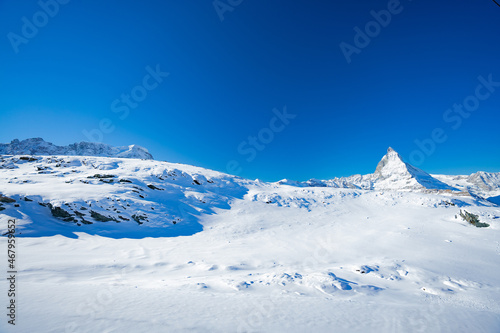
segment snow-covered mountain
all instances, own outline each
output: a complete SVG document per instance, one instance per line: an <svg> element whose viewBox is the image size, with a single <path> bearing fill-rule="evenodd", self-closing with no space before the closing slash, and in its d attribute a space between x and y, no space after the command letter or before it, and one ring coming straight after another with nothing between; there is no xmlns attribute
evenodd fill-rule
<svg viewBox="0 0 500 333"><path fill-rule="evenodd" d="M150 159L154 158L145 148L135 145L116 147L111 146L106 144L98 143L83 142L71 144L67 146L57 146L40 138L32 138L20 141L16 138L7 144L0 144L0 155L59 155L82 156L91 156L114 157L127 158Z"/></svg>
<svg viewBox="0 0 500 333"><path fill-rule="evenodd" d="M500 195L500 172L494 173L481 171L468 175L433 175L433 177L463 191L467 191L484 197L488 197Z"/></svg>
<svg viewBox="0 0 500 333"><path fill-rule="evenodd" d="M498 174L479 173L469 176L432 176L408 164L392 148L380 161L373 174L304 182L287 181L272 183L251 180L192 166L144 159L90 156L94 149L86 150L85 156L52 155L53 149L38 149L50 156L38 156L26 147L30 153L13 155L13 149L0 156L0 233L4 236L14 220L16 228L16 267L20 293L17 332L261 332L446 332L500 332L500 288L498 265L500 250L500 203L483 199L498 192ZM471 216L489 227L479 228L461 217ZM0 323L0 332L13 331L3 319ZM9 290L8 279L0 279L0 289ZM7 237L0 237L0 248L8 249Z"/></svg>
<svg viewBox="0 0 500 333"><path fill-rule="evenodd" d="M389 147L387 153L379 162L373 174L363 175L355 175L347 177L336 178L329 180L320 180L314 179L304 182L295 182L287 180L283 180L277 183L298 186L348 188L371 190L439 190L458 191L460 190L434 177L422 170L404 162L402 157L393 149Z"/></svg>
<svg viewBox="0 0 500 333"><path fill-rule="evenodd" d="M409 164L393 149L389 147L387 152L380 161L372 174L335 178L328 180L311 179L305 182L294 181L285 179L277 182L277 184L301 187L327 187L372 190L440 190L470 192L486 198L500 195L500 173L489 173L481 171L468 175L451 176L447 175L431 175L424 171ZM120 158L145 159L152 160L153 156L149 153L147 149L136 145L114 147L106 144L83 142L71 144L67 146L58 146L39 138L32 138L21 141L15 139L7 144L0 144L0 155L69 156L113 157Z"/></svg>
<svg viewBox="0 0 500 333"><path fill-rule="evenodd" d="M426 172L411 165L403 161L402 157L393 149L389 148L386 154L378 164L373 176L374 189L425 189L448 190L456 190L456 189L434 178Z"/></svg>
<svg viewBox="0 0 500 333"><path fill-rule="evenodd" d="M58 147L39 139L32 139L19 142L15 141L1 151L10 153L0 157L0 194L11 198L21 206L21 212L28 220L22 228L26 234L43 235L62 232L70 236L79 226L91 234L112 234L116 237L141 237L148 234L167 235L189 235L202 230L197 218L201 214L211 214L217 209L229 207L232 200L241 198L250 191L249 187L273 187L287 185L297 188L332 188L368 191L375 190L408 191L427 193L448 193L458 196L474 195L479 200L492 199L488 204L497 203L495 197L499 194L500 178L495 174L478 173L470 176L439 176L440 180L405 162L397 152L390 147L378 164L373 174L323 180L312 179L306 182L284 180L276 183L246 180L239 177L201 168L146 159L129 159L91 155L111 155L137 157L134 151L138 151L142 157L148 152L139 148L126 150L99 144L80 143L66 147ZM280 203L281 199L257 194L256 199L267 203ZM64 221L64 224L45 224L42 229L34 222L38 219L52 221ZM16 208L0 202L0 210ZM61 151L68 155L86 155L82 156L51 155ZM119 224L105 224L101 222L119 222ZM30 153L12 155L21 151ZM37 154L48 154L51 156L37 156ZM304 205L295 201L294 205Z"/></svg>

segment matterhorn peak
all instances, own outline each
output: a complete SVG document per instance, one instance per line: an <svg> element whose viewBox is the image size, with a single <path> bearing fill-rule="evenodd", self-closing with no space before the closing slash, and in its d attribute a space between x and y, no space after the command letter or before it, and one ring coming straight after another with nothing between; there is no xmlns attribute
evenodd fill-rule
<svg viewBox="0 0 500 333"><path fill-rule="evenodd" d="M381 160L378 164L375 171L375 175L379 176L381 178L385 178L389 177L395 173L404 174L408 174L407 165L402 158L393 148L389 147L385 156Z"/></svg>
<svg viewBox="0 0 500 333"><path fill-rule="evenodd" d="M387 150L386 156L391 159L395 159L403 161L402 157L400 156L398 152L391 147L390 146Z"/></svg>
<svg viewBox="0 0 500 333"><path fill-rule="evenodd" d="M385 188L414 189L418 188L435 189L446 189L453 190L455 189L436 179L426 172L407 163L403 159L393 148L389 147L386 153L378 164L373 175L377 180L375 187L380 188Z"/></svg>

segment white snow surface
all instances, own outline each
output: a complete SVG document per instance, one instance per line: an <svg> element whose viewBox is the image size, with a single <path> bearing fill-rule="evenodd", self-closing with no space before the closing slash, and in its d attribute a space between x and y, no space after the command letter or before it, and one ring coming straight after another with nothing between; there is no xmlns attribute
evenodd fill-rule
<svg viewBox="0 0 500 333"><path fill-rule="evenodd" d="M8 219L16 219L17 309L16 327L9 325L5 316L0 322L0 332L462 332L500 332L500 326L500 207L484 199L497 190L495 177L482 177L491 189L457 176L432 176L403 162L399 156L390 151L372 176L354 176L349 180L268 183L250 180L192 166L148 160L85 156L1 156L0 161L0 194L17 201L1 203L0 230L4 235ZM491 225L486 228L477 228L456 216L463 209L479 216L480 221ZM0 247L4 257L0 269L7 271L7 237L0 237ZM73 220L68 221L52 216L50 207L63 209ZM476 186L477 195L469 195L464 189ZM8 287L6 279L1 279L0 288L5 291ZM110 221L100 222L96 216L107 217Z"/></svg>

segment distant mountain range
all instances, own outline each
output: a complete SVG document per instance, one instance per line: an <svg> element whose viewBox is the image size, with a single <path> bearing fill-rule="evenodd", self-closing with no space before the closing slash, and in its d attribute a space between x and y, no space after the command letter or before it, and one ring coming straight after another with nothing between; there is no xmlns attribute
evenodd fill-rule
<svg viewBox="0 0 500 333"><path fill-rule="evenodd" d="M133 145L126 147L113 147L108 145L84 142L60 147L36 138L20 141L14 140L9 144L0 144L0 215L15 216L23 220L23 234L42 235L61 234L72 235L75 225L90 233L125 237L189 235L202 230L197 218L202 214L213 214L219 209L229 208L236 200L249 200L282 206L309 207L313 205L327 205L328 198L336 195L353 197L363 194L382 195L384 191L400 196L420 195L427 205L468 205L465 201L472 202L479 207L490 207L500 204L500 173L478 172L468 176L431 175L405 162L397 152L390 147L372 174L303 182L284 180L272 183L244 179L240 177L198 167L153 160L146 149Z"/></svg>
<svg viewBox="0 0 500 333"><path fill-rule="evenodd" d="M422 190L456 192L463 192L463 194L478 195L486 198L500 195L500 173L490 173L481 171L468 175L431 175L424 171L405 162L399 154L393 149L389 148L386 155L381 159L376 168L374 173L365 175L355 175L347 177L336 178L329 180L322 180L312 179L305 182L290 181L285 179L277 183L282 184L297 186L348 188L370 190Z"/></svg>
<svg viewBox="0 0 500 333"><path fill-rule="evenodd" d="M20 141L16 139L7 144L0 144L0 155L56 155L79 156L92 156L109 157L128 158L153 159L153 157L145 148L135 145L116 147L111 146L106 144L98 143L83 142L71 144L67 146L58 146L45 141L41 138L32 138Z"/></svg>
<svg viewBox="0 0 500 333"><path fill-rule="evenodd" d="M477 195L486 198L500 196L500 173L490 173L481 171L468 175L431 175L424 171L405 162L401 156L393 149L389 148L375 169L374 173L365 175L356 175L325 180L312 179L302 182L284 179L276 184L300 187L323 187L346 188L368 190L407 190L460 192L464 194ZM39 138L33 138L20 141L16 139L7 144L0 144L0 155L52 155L109 157L153 160L153 156L145 148L135 145L115 147L106 144L83 142L71 144L67 146L58 146Z"/></svg>

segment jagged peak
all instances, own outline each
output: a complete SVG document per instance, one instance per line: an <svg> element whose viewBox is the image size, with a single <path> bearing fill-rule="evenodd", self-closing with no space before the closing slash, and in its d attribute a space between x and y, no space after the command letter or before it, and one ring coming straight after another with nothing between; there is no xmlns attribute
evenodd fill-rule
<svg viewBox="0 0 500 333"><path fill-rule="evenodd" d="M393 148L389 147L386 153L377 165L376 169L374 174L379 176L383 178L387 177L395 173L404 173L408 172L407 165L403 160L403 159Z"/></svg>
<svg viewBox="0 0 500 333"><path fill-rule="evenodd" d="M401 156L393 148L389 147L386 154L377 165L374 175L380 182L377 186L382 187L399 187L403 188L408 187L410 188L421 187L429 189L443 189L454 190L456 189L436 179L426 172L405 162Z"/></svg>

